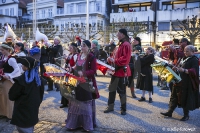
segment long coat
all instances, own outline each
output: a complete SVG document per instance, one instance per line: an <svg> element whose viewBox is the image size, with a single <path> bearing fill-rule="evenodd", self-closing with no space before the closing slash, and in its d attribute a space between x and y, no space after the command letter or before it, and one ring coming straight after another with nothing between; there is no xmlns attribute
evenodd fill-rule
<svg viewBox="0 0 200 133"><path fill-rule="evenodd" d="M154 55L152 54L149 55L146 55L142 58L140 58L141 64L141 73L137 76L139 76L137 86L137 88L140 88L140 90L152 91L153 94L153 82L152 69L150 65L154 62L155 58L154 60Z"/></svg>
<svg viewBox="0 0 200 133"><path fill-rule="evenodd" d="M51 46L46 49L48 53L48 62L49 62L53 64L59 65L60 67L61 61L62 60L56 60L53 58L59 58L57 57L63 56L63 50L62 45L59 44L55 46Z"/></svg>
<svg viewBox="0 0 200 133"><path fill-rule="evenodd" d="M42 101L44 91L43 88L37 86L35 82L35 81L28 84L25 81L25 76L24 74L14 79L15 82L11 88L9 92L9 99L12 101L14 101L14 107L12 119L10 123L17 126L26 128L34 126L38 121L39 106Z"/></svg>
<svg viewBox="0 0 200 133"><path fill-rule="evenodd" d="M199 78L198 80L199 74L199 69L198 60L196 56L192 56L191 58L186 59L185 63L183 63L183 68L188 70L189 74L184 73L181 73L182 82L181 93L181 106L189 110L193 110L199 107L198 102L199 93ZM196 84L194 83L196 80ZM193 75L192 77L190 76Z"/></svg>

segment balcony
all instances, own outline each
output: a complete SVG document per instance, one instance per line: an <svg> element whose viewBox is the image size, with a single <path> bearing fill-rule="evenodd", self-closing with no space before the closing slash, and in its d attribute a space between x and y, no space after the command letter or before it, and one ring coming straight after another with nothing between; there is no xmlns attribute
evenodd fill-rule
<svg viewBox="0 0 200 133"><path fill-rule="evenodd" d="M189 16L191 19L192 15L199 16L200 19L200 8L189 8L187 9L180 9L172 10L158 11L157 14L157 21L170 21L170 20L174 21L178 19L180 20L184 20L185 19Z"/></svg>
<svg viewBox="0 0 200 133"><path fill-rule="evenodd" d="M110 22L111 24L114 20L114 23L121 22L136 22L134 21L141 22L148 21L148 17L149 17L149 21L154 21L155 13L154 11L150 10L146 11L132 12L113 13L111 13L110 16Z"/></svg>

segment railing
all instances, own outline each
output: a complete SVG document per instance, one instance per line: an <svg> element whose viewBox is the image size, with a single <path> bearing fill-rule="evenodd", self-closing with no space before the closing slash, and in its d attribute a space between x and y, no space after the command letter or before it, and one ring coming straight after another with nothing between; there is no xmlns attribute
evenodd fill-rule
<svg viewBox="0 0 200 133"><path fill-rule="evenodd" d="M200 12L199 14L200 8L188 8L186 9L182 9L170 10L158 11L157 14L157 20L160 21L167 21L171 20L174 21L178 19L180 20L184 20L185 19L189 16L191 19L192 15L196 16L195 15L199 16L200 19Z"/></svg>
<svg viewBox="0 0 200 133"><path fill-rule="evenodd" d="M148 21L148 17L149 17L149 21L154 21L155 13L154 11L150 10L148 11L133 12L129 12L115 13L111 13L110 16L110 22L111 24L114 20L115 23L120 22L135 22L135 21L139 22Z"/></svg>

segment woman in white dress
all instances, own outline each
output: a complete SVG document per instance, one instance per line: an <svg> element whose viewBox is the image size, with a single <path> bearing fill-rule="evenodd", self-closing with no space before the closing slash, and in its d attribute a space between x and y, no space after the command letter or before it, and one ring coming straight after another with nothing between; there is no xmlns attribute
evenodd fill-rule
<svg viewBox="0 0 200 133"><path fill-rule="evenodd" d="M13 109L13 105L14 105L13 101L10 101L8 97L8 93L10 89L14 82L12 79L21 75L20 70L20 69L15 58L11 56L11 53L15 50L13 50L12 46L4 42L0 45L0 52L4 55L3 62L4 60L3 66L3 70L4 74L1 75L0 86L0 116L3 116L9 118L7 119L11 119L12 117Z"/></svg>

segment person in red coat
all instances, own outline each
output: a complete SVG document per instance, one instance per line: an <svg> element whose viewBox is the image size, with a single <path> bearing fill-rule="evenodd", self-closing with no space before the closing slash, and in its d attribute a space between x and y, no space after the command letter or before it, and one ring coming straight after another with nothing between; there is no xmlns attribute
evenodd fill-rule
<svg viewBox="0 0 200 133"><path fill-rule="evenodd" d="M114 103L116 94L116 90L119 94L121 105L121 115L126 115L126 86L128 81L128 77L132 74L131 73L129 66L129 62L131 57L131 45L129 42L129 38L127 34L127 30L125 29L120 29L117 35L119 42L120 43L118 48L113 54L113 56L108 58L107 61L115 65L115 71L111 78L111 81L109 87L109 91L108 106L104 112L105 114L114 110Z"/></svg>

